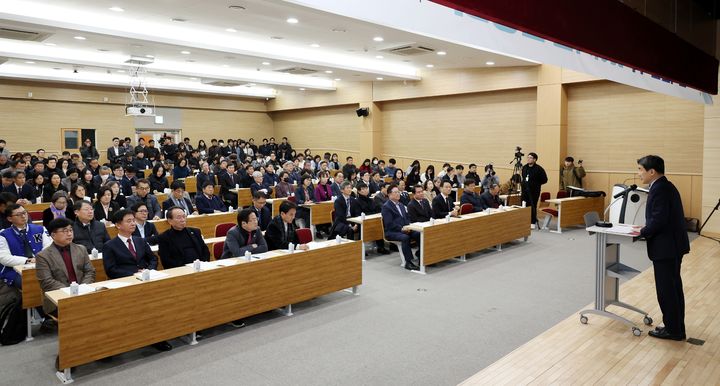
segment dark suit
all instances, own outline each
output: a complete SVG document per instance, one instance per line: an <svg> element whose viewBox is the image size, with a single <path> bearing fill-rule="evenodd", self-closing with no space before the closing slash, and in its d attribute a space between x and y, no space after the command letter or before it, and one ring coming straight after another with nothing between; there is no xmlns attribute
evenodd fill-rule
<svg viewBox="0 0 720 386"><path fill-rule="evenodd" d="M429 221L433 214L432 209L430 203L427 199L423 199L419 201L413 199L407 207L408 211L408 215L410 222L425 222Z"/></svg>
<svg viewBox="0 0 720 386"><path fill-rule="evenodd" d="M118 152L116 155L114 147L109 147L107 150L107 156L108 160L112 163L115 163L117 159L121 158L125 153L125 148L121 146L118 146Z"/></svg>
<svg viewBox="0 0 720 386"><path fill-rule="evenodd" d="M258 209L252 204L250 207L256 215L258 222L259 227L262 231L266 231L269 224L272 219L272 214L270 210L267 206L263 206L262 209Z"/></svg>
<svg viewBox="0 0 720 386"><path fill-rule="evenodd" d="M413 256L410 244L410 239L415 240L418 244L420 241L420 233L415 231L410 231L410 233L404 233L402 230L403 227L410 224L409 217L406 209L403 204L398 203L400 210L392 200L389 200L383 205L381 210L385 236L386 240L400 241L403 254L406 264L410 264Z"/></svg>
<svg viewBox="0 0 720 386"><path fill-rule="evenodd" d="M480 199L483 210L490 208L498 208L501 204L498 196L494 196L491 194L489 190L484 192L480 195Z"/></svg>
<svg viewBox="0 0 720 386"><path fill-rule="evenodd" d="M265 236L268 246L268 250L287 249L290 242L291 242L297 245L298 241L295 231L296 229L294 223L287 224L287 232L285 229L284 222L279 214L278 216L274 217L268 226Z"/></svg>
<svg viewBox="0 0 720 386"><path fill-rule="evenodd" d="M195 201L197 208L198 214L207 214L212 213L216 210L223 212L228 211L224 204L220 198L214 195L210 198L206 197L202 192L196 196Z"/></svg>
<svg viewBox="0 0 720 386"><path fill-rule="evenodd" d="M193 262L196 258L202 261L209 261L210 255L209 249L202 238L201 231L196 228L187 227L180 231L170 228L158 236L159 253L162 264L165 269L180 267Z"/></svg>
<svg viewBox="0 0 720 386"><path fill-rule="evenodd" d="M338 184L334 182L331 185L331 189L333 196L338 197L340 197L342 194L339 184Z"/></svg>
<svg viewBox="0 0 720 386"><path fill-rule="evenodd" d="M485 209L482 204L482 201L477 193L464 191L461 197L461 205L466 204L471 204L473 208L472 211L475 212L479 212Z"/></svg>
<svg viewBox="0 0 720 386"><path fill-rule="evenodd" d="M151 245L155 245L158 243L157 238L159 234L154 224L148 221L146 221L143 226L144 236L145 241ZM143 235L140 232L139 227L140 229L139 223L138 225L133 233L133 236L141 237L142 239Z"/></svg>
<svg viewBox="0 0 720 386"><path fill-rule="evenodd" d="M132 179L126 176L123 176L123 177L119 183L121 187L122 194L126 197L128 197L132 195L132 187L135 186L137 178L133 177Z"/></svg>
<svg viewBox="0 0 720 386"><path fill-rule="evenodd" d="M198 173L198 174L196 178L197 188L197 192L199 195L202 191L202 187L206 181L210 181L214 186L216 182L215 179L215 174L212 172L208 172L207 174L203 172Z"/></svg>
<svg viewBox="0 0 720 386"><path fill-rule="evenodd" d="M116 237L105 244L102 251L103 255L103 265L108 278L112 279L130 276L142 269L157 269L157 258L146 241L142 237L132 236L132 242L136 253L136 257L132 255L127 244L124 243L120 237Z"/></svg>
<svg viewBox="0 0 720 386"><path fill-rule="evenodd" d="M114 213L118 211L121 208L117 202L110 201L108 211L107 217L102 205L98 200L93 205L94 212L94 216L95 220L99 221L103 219L107 221L112 222Z"/></svg>
<svg viewBox="0 0 720 386"><path fill-rule="evenodd" d="M76 220L73 224L73 232L74 234L73 243L82 245L86 247L88 253L90 253L94 247L97 251L102 251L104 244L111 239L110 238L105 226L105 225L93 219L87 226L83 226L79 220Z"/></svg>
<svg viewBox="0 0 720 386"><path fill-rule="evenodd" d="M26 199L34 202L35 196L32 187L27 183L22 186L19 191L17 186L13 183L5 188L4 191L11 193L17 196L17 199Z"/></svg>
<svg viewBox="0 0 720 386"><path fill-rule="evenodd" d="M447 217L448 213L452 211L454 207L451 196L444 198L441 193L433 199L432 204L433 218L437 219L441 219Z"/></svg>
<svg viewBox="0 0 720 386"><path fill-rule="evenodd" d="M685 226L684 214L680 195L674 185L664 176L658 179L651 185L646 206L646 223L639 235L647 240L647 251L649 258L653 261L657 297L663 316L663 321L667 331L672 334L685 335L685 305L683 287L681 276L681 265L683 256L690 251L689 241Z"/></svg>
<svg viewBox="0 0 720 386"><path fill-rule="evenodd" d="M361 213L355 198L351 196L348 198L350 205L348 216L348 203L343 195L337 197L333 204L334 208L334 218L330 233L330 239L338 235L350 239L354 239L354 232L346 218L359 216Z"/></svg>
<svg viewBox="0 0 720 386"><path fill-rule="evenodd" d="M220 192L224 200L228 202L232 203L232 206L236 206L238 201L238 195L230 191L230 189L234 189L237 184L240 188L242 185L241 177L238 174L234 173L232 175L228 173L222 173L219 179L220 188Z"/></svg>
<svg viewBox="0 0 720 386"><path fill-rule="evenodd" d="M186 214L188 215L192 214L194 211L192 203L188 198L182 197L179 201L185 204ZM165 212L170 208L176 205L173 198L171 194L166 201L164 201L162 205L162 211ZM176 206L183 207L183 204Z"/></svg>
<svg viewBox="0 0 720 386"><path fill-rule="evenodd" d="M51 208L46 208L43 212L43 226L47 228L50 222L51 221L55 218L52 212ZM74 222L75 218L74 212L69 207L65 212L65 217Z"/></svg>

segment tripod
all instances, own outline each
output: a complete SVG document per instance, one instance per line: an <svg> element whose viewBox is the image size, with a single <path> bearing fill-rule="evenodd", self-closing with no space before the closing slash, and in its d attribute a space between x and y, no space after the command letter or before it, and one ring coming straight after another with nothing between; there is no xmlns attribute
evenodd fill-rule
<svg viewBox="0 0 720 386"><path fill-rule="evenodd" d="M700 227L697 233L701 236L709 238L717 241L720 242L720 240L717 239L712 237L702 235L701 233L703 229L710 219L715 212L716 211L717 211L720 206L720 199L718 199L718 202L713 209L704 222Z"/></svg>

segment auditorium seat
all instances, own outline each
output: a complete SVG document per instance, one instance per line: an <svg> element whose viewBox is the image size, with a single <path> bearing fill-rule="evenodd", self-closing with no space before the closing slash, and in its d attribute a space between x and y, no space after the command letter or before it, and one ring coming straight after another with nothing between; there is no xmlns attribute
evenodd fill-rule
<svg viewBox="0 0 720 386"><path fill-rule="evenodd" d="M310 229L311 228L300 228L296 230L296 235L298 240L300 244L306 244L314 240L312 238L312 233Z"/></svg>
<svg viewBox="0 0 720 386"><path fill-rule="evenodd" d="M220 223L222 224L217 224L215 228L215 236L213 237L221 237L226 236L228 232L235 224L233 223Z"/></svg>
<svg viewBox="0 0 720 386"><path fill-rule="evenodd" d="M472 204L468 203L466 203L461 205L460 212L461 215L468 214L473 212L473 208Z"/></svg>
<svg viewBox="0 0 720 386"><path fill-rule="evenodd" d="M224 242L218 242L213 244L213 255L215 260L219 260L222 255L224 247Z"/></svg>

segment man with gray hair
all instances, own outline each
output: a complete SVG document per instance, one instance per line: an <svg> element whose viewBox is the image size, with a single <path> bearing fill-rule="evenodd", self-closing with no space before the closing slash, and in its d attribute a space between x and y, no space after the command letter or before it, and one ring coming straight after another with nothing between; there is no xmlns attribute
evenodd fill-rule
<svg viewBox="0 0 720 386"><path fill-rule="evenodd" d="M98 175L94 176L92 182L96 191L99 191L100 187L104 185L109 179L112 171L110 167L106 166L101 166L99 169Z"/></svg>

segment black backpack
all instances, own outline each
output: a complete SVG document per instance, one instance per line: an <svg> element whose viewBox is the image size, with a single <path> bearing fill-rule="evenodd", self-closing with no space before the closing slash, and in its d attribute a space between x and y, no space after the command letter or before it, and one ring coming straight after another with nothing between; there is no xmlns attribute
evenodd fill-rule
<svg viewBox="0 0 720 386"><path fill-rule="evenodd" d="M5 305L0 308L0 344L5 345L13 345L23 341L25 339L27 320L27 313L22 310L20 301L14 299L13 301Z"/></svg>

